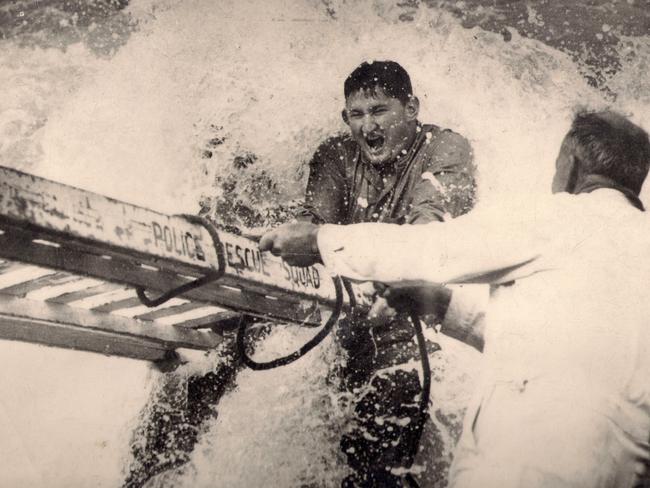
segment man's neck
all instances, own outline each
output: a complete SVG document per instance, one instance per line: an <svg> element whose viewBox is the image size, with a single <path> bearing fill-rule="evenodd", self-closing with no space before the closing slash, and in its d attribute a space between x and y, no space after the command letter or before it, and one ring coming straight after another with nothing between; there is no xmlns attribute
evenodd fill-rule
<svg viewBox="0 0 650 488"><path fill-rule="evenodd" d="M609 189L618 191L624 195L632 205L642 211L645 211L643 204L639 198L637 193L630 189L616 182L608 177L600 175L587 175L579 179L571 193L577 194L586 193L590 193L596 190L603 189Z"/></svg>

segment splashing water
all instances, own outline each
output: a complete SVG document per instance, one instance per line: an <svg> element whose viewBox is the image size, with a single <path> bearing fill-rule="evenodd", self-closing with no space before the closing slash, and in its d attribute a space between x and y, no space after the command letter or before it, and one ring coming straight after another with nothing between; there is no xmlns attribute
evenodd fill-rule
<svg viewBox="0 0 650 488"><path fill-rule="evenodd" d="M308 159L321 139L345 128L338 113L343 104L342 81L355 66L365 59L395 59L408 69L421 104L421 120L451 128L471 139L479 172L480 203L506 199L532 204L534 196L548 192L557 150L576 106L613 107L630 115L634 121L650 129L650 89L647 78L650 49L649 37L623 37L618 49L620 68L607 79L607 93L590 85L571 56L508 29L509 36L466 27L441 8L373 1L315 0L256 1L252 0L150 0L132 3L120 16L137 30L122 29L114 41L119 50L110 56L97 52L80 36L63 50L19 42L13 37L1 42L0 163L168 213L203 211L243 225L262 224L284 217L304 189ZM286 368L262 373L243 371L237 376L236 387L220 401L218 418L209 420L187 465L153 479L150 486L336 486L346 469L337 443L350 407L328 382L329 364L336 360L336 348L328 341L300 361ZM159 374L147 374L142 363L98 357L96 363L128 373L135 371L142 391L119 389L124 379L116 374L110 387L115 415L89 421L94 428L113 429L120 434L105 447L87 446L84 460L102 456L110 459L101 475L72 455L57 458L57 468L42 469L49 486L119 485L128 448L127 435ZM447 441L444 456L449 455L474 373L475 355L451 341L443 341L443 350L436 354L433 400L438 429ZM303 330L279 326L263 344L263 353L276 356L302 342ZM57 350L67 366L52 364L47 381L67 384L69 368L85 368L87 355ZM88 379L85 390L76 391L67 416L78 419L101 403ZM56 443L81 445L74 432L58 432L47 441L53 453ZM23 345L22 369L44 349ZM26 423L17 435L26 439L39 438ZM46 381L30 371L31 386L38 390ZM3 350L18 346L2 343Z"/></svg>
<svg viewBox="0 0 650 488"><path fill-rule="evenodd" d="M178 473L169 473L161 484L154 482L147 486L185 487L204 486L321 486L338 485L346 473L338 444L344 428L348 404L328 382L329 367L335 360L336 349L329 340L303 360L276 370L259 372L244 370L237 376L237 390L222 399L218 408L220 415L204 434L193 453L189 464ZM286 348L305 339L296 338L296 328L279 326L265 342L263 353L286 354Z"/></svg>

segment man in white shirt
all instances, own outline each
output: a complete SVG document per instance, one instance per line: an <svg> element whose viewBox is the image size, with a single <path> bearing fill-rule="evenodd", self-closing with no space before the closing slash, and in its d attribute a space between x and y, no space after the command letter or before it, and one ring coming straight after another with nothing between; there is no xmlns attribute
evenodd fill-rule
<svg viewBox="0 0 650 488"><path fill-rule="evenodd" d="M578 113L559 153L553 185L554 195L538 201L528 209L492 208L477 210L446 223L433 223L418 227L371 223L350 226L290 224L266 234L259 246L301 266L320 260L333 272L354 279L417 285L424 283L487 283L492 285L484 337L484 378L468 411L463 434L455 455L450 487L634 487L650 458L650 298L650 235L639 193L650 164L650 144L647 133L621 116L612 112ZM418 304L423 313L427 304Z"/></svg>

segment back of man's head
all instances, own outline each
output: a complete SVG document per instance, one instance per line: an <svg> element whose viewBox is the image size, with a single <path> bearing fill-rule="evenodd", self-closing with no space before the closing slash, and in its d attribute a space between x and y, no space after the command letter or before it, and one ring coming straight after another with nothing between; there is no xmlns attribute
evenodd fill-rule
<svg viewBox="0 0 650 488"><path fill-rule="evenodd" d="M346 99L352 94L359 92L374 96L379 88L388 96L400 100L404 105L413 97L412 87L409 75L403 67L394 61L375 61L373 62L365 62L358 66L346 79L344 85L344 94Z"/></svg>
<svg viewBox="0 0 650 488"><path fill-rule="evenodd" d="M640 127L629 121L626 117L611 111L592 112L582 111L576 115L566 139L573 147L575 156L579 159L583 174L589 174L605 176L617 183L633 191L638 195L649 170L650 164L650 141L646 132Z"/></svg>

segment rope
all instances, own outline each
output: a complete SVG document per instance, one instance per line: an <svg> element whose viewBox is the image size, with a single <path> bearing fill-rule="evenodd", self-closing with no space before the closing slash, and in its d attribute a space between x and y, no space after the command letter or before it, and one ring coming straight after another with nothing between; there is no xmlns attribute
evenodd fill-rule
<svg viewBox="0 0 650 488"><path fill-rule="evenodd" d="M184 218L191 223L203 226L211 236L217 256L218 265L218 269L211 272L193 281L186 283L168 291L156 298L149 298L146 294L145 288L140 286L136 287L136 293L141 302L148 307L156 307L174 298L219 279L224 275L226 266L224 251L223 246L214 225L207 219L200 216L183 214L178 216Z"/></svg>
<svg viewBox="0 0 650 488"><path fill-rule="evenodd" d="M418 451L425 424L428 416L429 402L431 387L431 373L430 366L422 324L418 316L414 311L410 311L409 315L414 328L420 354L423 373L422 390L419 408L419 416L415 427L416 431L415 441L411 444L411 450L409 454L409 467L412 466ZM405 477L407 482L414 488L420 488L412 473L407 473Z"/></svg>
<svg viewBox="0 0 650 488"><path fill-rule="evenodd" d="M278 358L265 362L258 362L249 357L246 353L245 342L245 337L247 325L246 321L241 321L237 334L236 343L238 352L244 364L253 370L268 370L286 365L295 361L303 356L319 344L330 332L338 321L343 307L343 289L340 278L336 276L332 277L335 288L336 298L335 306L333 311L326 323L318 333L298 350L286 356Z"/></svg>
<svg viewBox="0 0 650 488"><path fill-rule="evenodd" d="M333 277L336 299L334 310L324 326L311 340L306 343L297 351L287 356L267 362L257 362L246 355L245 348L245 336L247 323L241 319L237 334L236 345L243 363L254 370L264 370L283 366L292 362L303 356L321 342L327 336L339 319L343 308L343 290L340 277ZM203 226L208 232L212 238L218 261L218 269L195 280L179 286L164 293L155 299L147 296L145 288L140 286L136 287L136 293L141 302L148 307L156 307L174 298L219 279L224 275L226 266L224 250L216 228L208 219L200 216L183 214L179 216L184 218L191 223ZM346 281L345 286L350 296L351 306L355 303L350 283Z"/></svg>
<svg viewBox="0 0 650 488"><path fill-rule="evenodd" d="M342 277L341 280L342 278L343 285L348 295L349 300L349 304L351 311L351 313L353 313L357 306L356 298L354 294L354 290L353 290L351 281L349 279Z"/></svg>

